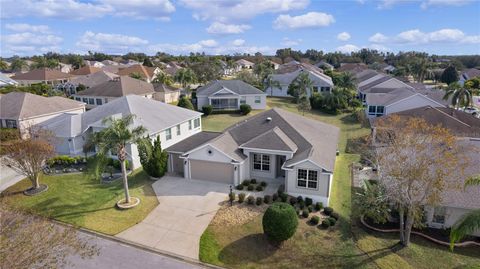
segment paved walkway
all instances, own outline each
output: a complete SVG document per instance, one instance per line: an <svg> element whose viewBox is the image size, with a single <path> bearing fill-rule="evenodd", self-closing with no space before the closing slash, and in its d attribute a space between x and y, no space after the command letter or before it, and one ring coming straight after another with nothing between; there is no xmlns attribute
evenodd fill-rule
<svg viewBox="0 0 480 269"><path fill-rule="evenodd" d="M180 260L141 249L115 241L100 237L95 236L84 232L79 232L79 236L93 241L89 241L99 247L99 255L91 258L83 259L77 255L68 257L67 259L71 264L66 267L69 268L94 269L101 268L129 269L136 268L152 269L155 268L182 269L195 269L206 268L204 266L193 264Z"/></svg>
<svg viewBox="0 0 480 269"><path fill-rule="evenodd" d="M5 165L1 164L0 167L0 192L4 191L4 190L18 182L24 178L26 177L24 176L19 174L9 167Z"/></svg>
<svg viewBox="0 0 480 269"><path fill-rule="evenodd" d="M195 259L198 259L199 251L199 243L200 237L209 224L220 207L222 202L227 200L227 195L229 191L229 185L225 184L195 180L188 180L176 177L166 176L156 182L152 185L156 193L160 204L140 223L118 234L118 237L140 244L160 250Z"/></svg>

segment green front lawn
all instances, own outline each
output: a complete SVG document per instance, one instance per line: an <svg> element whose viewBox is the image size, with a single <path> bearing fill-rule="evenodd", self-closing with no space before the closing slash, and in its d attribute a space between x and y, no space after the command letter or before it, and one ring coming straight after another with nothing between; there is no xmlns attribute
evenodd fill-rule
<svg viewBox="0 0 480 269"><path fill-rule="evenodd" d="M120 210L115 207L115 203L124 197L123 182L119 180L109 184L102 184L82 174L76 174L52 176L42 176L40 182L49 186L48 191L32 197L23 195L21 191L30 187L30 181L25 179L6 190L7 195L6 202L45 216L78 226L112 235L116 234L142 221L158 203L156 196L151 186L152 182L143 170L138 170L129 176L130 194L141 199L140 203L137 207L127 210Z"/></svg>

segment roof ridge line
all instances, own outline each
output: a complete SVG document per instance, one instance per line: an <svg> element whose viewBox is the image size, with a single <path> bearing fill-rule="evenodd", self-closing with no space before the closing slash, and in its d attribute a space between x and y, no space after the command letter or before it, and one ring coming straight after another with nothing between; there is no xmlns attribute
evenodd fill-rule
<svg viewBox="0 0 480 269"><path fill-rule="evenodd" d="M472 126L456 118L451 115L440 110L438 108L432 107L433 108L441 113L442 113L448 116L448 117L453 119L457 121L462 124L466 125L468 127L472 127Z"/></svg>

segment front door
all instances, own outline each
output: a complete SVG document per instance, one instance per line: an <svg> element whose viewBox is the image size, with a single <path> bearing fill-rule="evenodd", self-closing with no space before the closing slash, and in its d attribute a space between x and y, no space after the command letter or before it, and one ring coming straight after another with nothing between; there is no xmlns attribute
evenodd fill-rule
<svg viewBox="0 0 480 269"><path fill-rule="evenodd" d="M286 160L286 157L281 155L277 155L276 158L277 165L276 166L276 177L285 177L285 170L282 169L282 167Z"/></svg>

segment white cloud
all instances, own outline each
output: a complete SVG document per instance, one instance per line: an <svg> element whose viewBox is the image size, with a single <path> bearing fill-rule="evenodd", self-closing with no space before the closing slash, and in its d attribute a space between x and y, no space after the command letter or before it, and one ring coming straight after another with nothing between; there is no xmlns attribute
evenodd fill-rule
<svg viewBox="0 0 480 269"><path fill-rule="evenodd" d="M138 51L142 50L144 46L148 44L148 41L134 36L130 36L118 34L104 33L95 33L90 31L86 31L80 38L76 44L79 47L83 49L102 52L115 53L123 53L131 51Z"/></svg>
<svg viewBox="0 0 480 269"><path fill-rule="evenodd" d="M390 50L389 48L383 45L379 44L371 44L368 46L364 48L366 48L375 50L379 51L386 52Z"/></svg>
<svg viewBox="0 0 480 269"><path fill-rule="evenodd" d="M350 39L351 37L351 35L347 32L341 32L343 33L339 33L337 36L337 39L342 41L346 41Z"/></svg>
<svg viewBox="0 0 480 269"><path fill-rule="evenodd" d="M107 15L116 16L127 16L139 19L151 18L161 20L168 20L168 15L176 10L174 6L169 0L101 0L86 2L77 0L2 0L2 17L8 18L11 17L46 17L51 18L74 19L72 20L103 17Z"/></svg>
<svg viewBox="0 0 480 269"><path fill-rule="evenodd" d="M5 27L8 31L9 30L16 32L31 32L46 33L50 33L50 29L49 26L45 25L34 25L23 23L16 23L12 24L6 24Z"/></svg>
<svg viewBox="0 0 480 269"><path fill-rule="evenodd" d="M388 39L389 38L384 35L380 33L377 33L375 34L369 38L369 41L375 43L383 43L387 41Z"/></svg>
<svg viewBox="0 0 480 269"><path fill-rule="evenodd" d="M193 10L193 17L198 20L205 20L214 19L215 21L226 22L242 20L248 20L261 14L270 13L289 12L287 11L304 9L309 4L309 0L227 0L206 1L190 0L180 0L180 2L184 7Z"/></svg>
<svg viewBox="0 0 480 269"><path fill-rule="evenodd" d="M241 46L245 44L245 40L241 39L234 39L236 40L232 41L232 45L235 46Z"/></svg>
<svg viewBox="0 0 480 269"><path fill-rule="evenodd" d="M359 50L361 49L357 46L352 44L345 44L347 45L340 46L336 48L336 51L338 51L342 53L349 53L354 52Z"/></svg>
<svg viewBox="0 0 480 269"><path fill-rule="evenodd" d="M6 35L2 36L2 45L5 45L3 53L8 54L16 54L33 53L53 51L59 51L60 47L59 46L62 42L64 38L54 35L50 34L23 32L25 33L18 33Z"/></svg>
<svg viewBox="0 0 480 269"><path fill-rule="evenodd" d="M329 25L336 21L332 15L320 12L309 12L302 15L297 16L283 15L279 15L274 22L274 29L294 29L305 28L324 27Z"/></svg>
<svg viewBox="0 0 480 269"><path fill-rule="evenodd" d="M249 25L241 24L226 24L218 22L214 22L206 29L207 33L214 34L239 34L251 28Z"/></svg>
<svg viewBox="0 0 480 269"><path fill-rule="evenodd" d="M471 43L473 44L480 43L480 35L474 35L470 36L466 35L462 30L446 28L435 31L426 33L421 31L417 29L408 30L400 33L393 37L388 37L380 33L377 33L368 39L373 43L385 43L408 44L419 44L442 43L442 44L449 43L456 43L460 44L465 43Z"/></svg>
<svg viewBox="0 0 480 269"><path fill-rule="evenodd" d="M421 5L422 8L425 9L432 6L462 6L468 4L472 2L472 0L425 0L427 1L423 1Z"/></svg>
<svg viewBox="0 0 480 269"><path fill-rule="evenodd" d="M298 39L294 40L287 38L283 38L282 43L281 43L283 46L290 47L298 46L303 40L302 39Z"/></svg>
<svg viewBox="0 0 480 269"><path fill-rule="evenodd" d="M218 46L218 42L212 39L207 39L209 40L202 40L198 42L198 44L204 47L208 47L209 48Z"/></svg>

